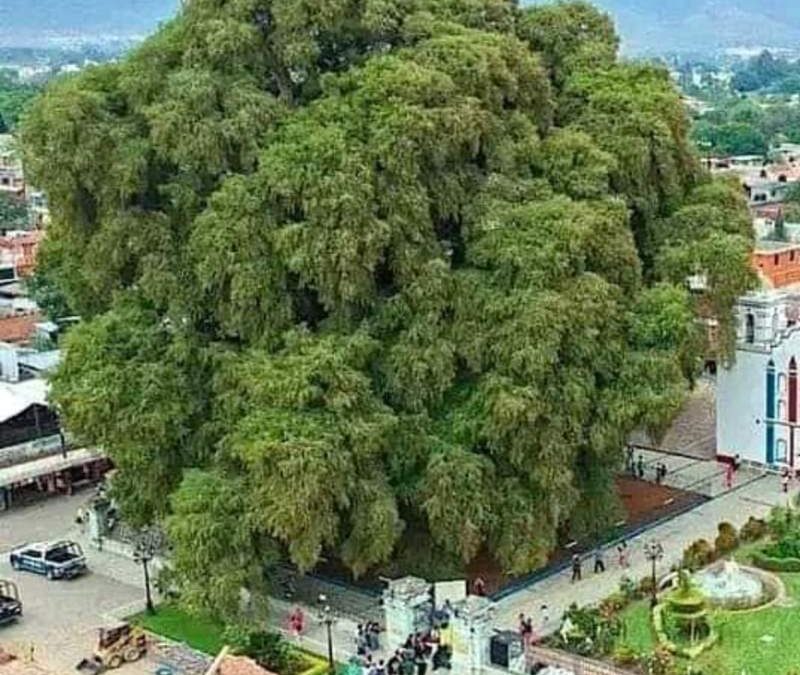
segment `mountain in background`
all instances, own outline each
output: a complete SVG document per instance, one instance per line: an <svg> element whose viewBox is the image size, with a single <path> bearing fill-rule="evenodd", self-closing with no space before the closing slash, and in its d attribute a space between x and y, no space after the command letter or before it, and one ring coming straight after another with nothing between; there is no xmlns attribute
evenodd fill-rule
<svg viewBox="0 0 800 675"><path fill-rule="evenodd" d="M709 52L734 47L800 48L800 0L595 0L596 4L612 14L623 38L623 50L629 54L656 54L676 51ZM159 23L174 15L181 0L0 0L0 47L44 47L75 41L101 42L135 39L152 32ZM531 4L549 0L521 0Z"/></svg>
<svg viewBox="0 0 800 675"><path fill-rule="evenodd" d="M765 47L796 49L800 48L800 0L593 0L614 17L623 40L623 51L628 54L661 54L669 52L714 52L725 48L744 47ZM547 0L528 0L528 5Z"/></svg>
<svg viewBox="0 0 800 675"><path fill-rule="evenodd" d="M149 34L162 22L175 14L181 0L0 0L0 47L42 47L55 46L76 41L82 41L99 43L137 39Z"/></svg>

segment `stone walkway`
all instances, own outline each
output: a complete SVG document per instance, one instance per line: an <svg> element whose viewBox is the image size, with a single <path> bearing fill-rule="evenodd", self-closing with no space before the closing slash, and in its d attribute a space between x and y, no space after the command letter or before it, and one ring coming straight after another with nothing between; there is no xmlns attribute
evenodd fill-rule
<svg viewBox="0 0 800 675"><path fill-rule="evenodd" d="M631 567L624 570L618 566L614 550L606 551L607 572L596 575L592 573L592 558L584 560L582 582L570 583L571 571L567 570L545 579L498 602L496 624L503 628L517 627L519 613L532 616L538 632L549 632L555 629L562 614L573 603L584 605L596 603L617 590L621 579L625 576L638 580L651 574L651 563L645 558L644 547L647 542L655 540L662 544L666 553L657 567L659 573L665 573L681 559L684 548L696 539L703 538L713 542L716 536L718 523L728 521L738 528L745 523L750 516L765 517L773 506L787 504L787 496L781 493L779 476L765 475L751 481L684 514L659 525L628 541ZM546 612L541 609L543 605L547 607Z"/></svg>

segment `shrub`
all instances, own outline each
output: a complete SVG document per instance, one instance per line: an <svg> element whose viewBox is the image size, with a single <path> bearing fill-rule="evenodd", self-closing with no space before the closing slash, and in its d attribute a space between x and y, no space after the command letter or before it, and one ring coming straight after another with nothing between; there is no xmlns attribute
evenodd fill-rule
<svg viewBox="0 0 800 675"><path fill-rule="evenodd" d="M601 601L600 606L601 612L607 615L613 615L619 612L629 604L630 600L621 592L617 592L610 595Z"/></svg>
<svg viewBox="0 0 800 675"><path fill-rule="evenodd" d="M793 532L787 534L778 541L763 548L763 552L769 557L785 559L794 558L800 558L800 534Z"/></svg>
<svg viewBox="0 0 800 675"><path fill-rule="evenodd" d="M267 669L283 673L296 672L303 666L303 659L279 633L251 630L240 627L229 627L225 633L225 638L236 652L251 658Z"/></svg>
<svg viewBox="0 0 800 675"><path fill-rule="evenodd" d="M621 644L616 647L611 658L615 664L622 667L626 667L634 665L638 660L638 655L633 648L625 644Z"/></svg>
<svg viewBox="0 0 800 675"><path fill-rule="evenodd" d="M694 571L706 566L714 560L715 554L714 550L708 541L704 539L698 539L685 549L683 555L682 566L687 569Z"/></svg>
<svg viewBox="0 0 800 675"><path fill-rule="evenodd" d="M766 536L768 532L768 527L766 521L763 519L759 519L751 516L741 529L739 534L741 541L756 541Z"/></svg>
<svg viewBox="0 0 800 675"><path fill-rule="evenodd" d="M641 663L644 671L649 675L672 675L675 667L675 661L673 655L664 646L658 646L654 652L644 656Z"/></svg>
<svg viewBox="0 0 800 675"><path fill-rule="evenodd" d="M573 630L564 636L559 636L559 645L568 651L584 656L604 656L610 654L616 641L622 632L622 625L618 617L612 617L605 615L597 608L588 607L580 608L574 603L566 612L566 616L573 625Z"/></svg>
<svg viewBox="0 0 800 675"><path fill-rule="evenodd" d="M792 532L798 529L797 519L792 509L781 507L774 507L771 511L767 523L770 534L778 540L788 535Z"/></svg>
<svg viewBox="0 0 800 675"><path fill-rule="evenodd" d="M737 533L735 528L729 523L725 522L719 524L718 529L718 534L715 540L715 553L718 558L734 550L739 544Z"/></svg>
<svg viewBox="0 0 800 675"><path fill-rule="evenodd" d="M642 597L649 596L652 592L654 586L652 577L646 576L641 579L638 584L638 592Z"/></svg>
<svg viewBox="0 0 800 675"><path fill-rule="evenodd" d="M751 557L752 563L756 566L767 571L778 572L786 572L791 573L800 572L800 558L789 558L771 557L764 550L753 552Z"/></svg>
<svg viewBox="0 0 800 675"><path fill-rule="evenodd" d="M619 586L619 591L626 599L629 602L640 597L639 591L635 582L629 576L623 576L620 581Z"/></svg>

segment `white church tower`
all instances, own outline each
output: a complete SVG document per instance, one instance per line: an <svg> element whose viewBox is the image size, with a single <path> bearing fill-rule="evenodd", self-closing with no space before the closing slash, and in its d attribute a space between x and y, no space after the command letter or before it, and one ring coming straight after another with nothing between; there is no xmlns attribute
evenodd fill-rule
<svg viewBox="0 0 800 675"><path fill-rule="evenodd" d="M798 398L798 365L800 361L800 293L771 291L748 295L739 301L737 309L737 340L735 361L729 369L721 368L718 374L717 397L717 455L723 459L739 456L744 461L779 469L800 469L800 404Z"/></svg>

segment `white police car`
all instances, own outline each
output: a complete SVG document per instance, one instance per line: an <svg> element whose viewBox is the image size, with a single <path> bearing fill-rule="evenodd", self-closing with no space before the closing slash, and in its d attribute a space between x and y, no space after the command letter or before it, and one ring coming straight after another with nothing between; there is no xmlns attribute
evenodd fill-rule
<svg viewBox="0 0 800 675"><path fill-rule="evenodd" d="M87 570L86 560L80 545L74 542L66 540L61 541L26 544L12 550L9 557L11 566L16 570L27 571L44 575L51 579L65 579L72 578L81 574Z"/></svg>

